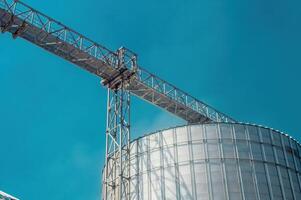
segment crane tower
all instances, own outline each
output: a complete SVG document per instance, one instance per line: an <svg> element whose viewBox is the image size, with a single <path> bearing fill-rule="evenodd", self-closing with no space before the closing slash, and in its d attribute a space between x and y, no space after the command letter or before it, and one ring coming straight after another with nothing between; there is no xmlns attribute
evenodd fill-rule
<svg viewBox="0 0 301 200"><path fill-rule="evenodd" d="M2 34L6 32L11 33L14 39L20 37L68 61L97 76L102 80L101 82L107 89L107 111L106 134L105 181L104 198L113 200L122 199L129 199L130 177L130 164L129 160L130 156L130 96L134 95L175 115L183 119L189 123L222 122L236 122L232 118L220 112L208 105L144 69L137 63L137 55L129 49L122 47L116 51L112 51L46 15L17 0L0 0L0 26Z"/></svg>

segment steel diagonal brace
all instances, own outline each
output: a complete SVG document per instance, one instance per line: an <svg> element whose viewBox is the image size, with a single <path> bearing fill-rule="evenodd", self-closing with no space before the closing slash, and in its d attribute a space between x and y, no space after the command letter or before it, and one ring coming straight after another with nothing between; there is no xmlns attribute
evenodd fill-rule
<svg viewBox="0 0 301 200"><path fill-rule="evenodd" d="M14 22L14 16L11 16L10 20L5 24L2 26L1 27L1 33L5 33L6 32L13 26Z"/></svg>
<svg viewBox="0 0 301 200"><path fill-rule="evenodd" d="M21 26L13 33L13 38L15 39L23 33L25 32L28 26L29 25L25 22L23 22Z"/></svg>

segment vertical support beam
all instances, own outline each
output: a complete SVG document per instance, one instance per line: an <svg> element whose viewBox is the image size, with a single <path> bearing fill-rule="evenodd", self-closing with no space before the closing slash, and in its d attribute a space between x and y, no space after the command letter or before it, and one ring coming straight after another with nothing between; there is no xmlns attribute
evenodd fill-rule
<svg viewBox="0 0 301 200"><path fill-rule="evenodd" d="M126 88L129 80L121 74L117 78L116 76L114 82L116 80L115 84L110 86L110 82L108 85L107 110L106 145L106 158L105 165L106 163L105 178L104 200L130 200L130 92ZM121 48L118 51L118 60L116 68L121 70L124 66L124 56L125 50Z"/></svg>
<svg viewBox="0 0 301 200"><path fill-rule="evenodd" d="M128 200L130 193L130 93L122 88L118 89L108 89L107 121L106 136L106 153L105 188L105 200Z"/></svg>

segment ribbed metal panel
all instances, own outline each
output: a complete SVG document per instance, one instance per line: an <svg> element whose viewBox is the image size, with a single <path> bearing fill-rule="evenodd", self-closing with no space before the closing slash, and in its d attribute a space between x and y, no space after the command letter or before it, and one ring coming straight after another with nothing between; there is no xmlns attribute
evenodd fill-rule
<svg viewBox="0 0 301 200"><path fill-rule="evenodd" d="M131 199L155 200L160 199L172 200L176 199L225 200L301 200L300 181L301 166L300 162L301 148L299 144L288 136L274 130L257 126L245 124L237 124L215 123L216 124L191 125L165 130L145 136L131 142Z"/></svg>

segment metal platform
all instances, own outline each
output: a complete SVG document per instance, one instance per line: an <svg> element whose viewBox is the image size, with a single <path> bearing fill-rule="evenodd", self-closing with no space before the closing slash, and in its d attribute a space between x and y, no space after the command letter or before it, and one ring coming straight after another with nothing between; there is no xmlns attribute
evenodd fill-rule
<svg viewBox="0 0 301 200"><path fill-rule="evenodd" d="M191 96L172 85L143 69L137 63L137 55L124 47L124 68L118 68L118 53L110 50L78 33L57 21L39 12L22 2L10 0L0 0L0 24L2 32L11 32L14 38L21 37L33 43L50 52L63 58L88 71L102 78L107 84L119 78L128 80L128 84L125 88L133 94L191 123L200 122L208 122L212 121L219 122L234 122L235 120Z"/></svg>

